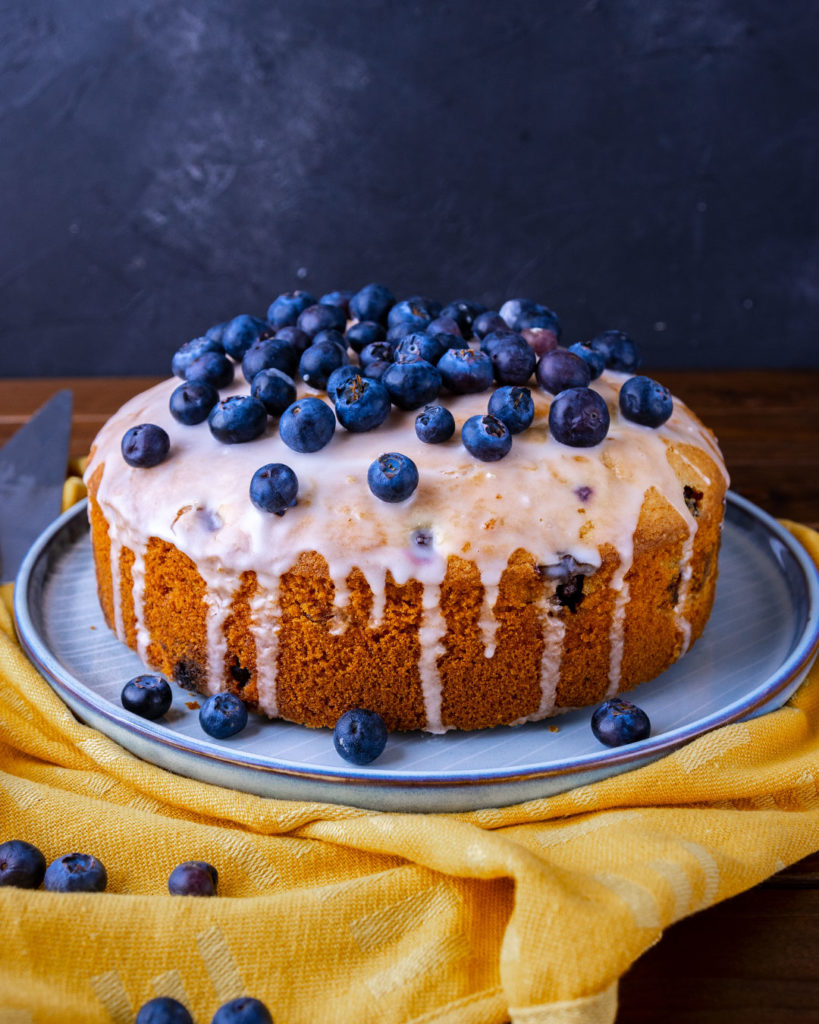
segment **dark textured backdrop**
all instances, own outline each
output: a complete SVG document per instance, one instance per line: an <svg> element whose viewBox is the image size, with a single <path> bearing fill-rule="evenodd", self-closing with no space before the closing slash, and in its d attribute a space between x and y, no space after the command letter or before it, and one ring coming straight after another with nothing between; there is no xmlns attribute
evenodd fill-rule
<svg viewBox="0 0 819 1024"><path fill-rule="evenodd" d="M373 0L200 0L188 3L153 0L8 0L0 4L0 139L0 374L163 373L175 346L237 312L262 313L278 291L300 286L316 292L382 279L398 293L477 297L491 304L518 294L544 301L561 314L568 342L616 325L641 340L649 366L819 365L819 221L816 192L819 175L819 5L765 0L528 0L377 3Z"/></svg>

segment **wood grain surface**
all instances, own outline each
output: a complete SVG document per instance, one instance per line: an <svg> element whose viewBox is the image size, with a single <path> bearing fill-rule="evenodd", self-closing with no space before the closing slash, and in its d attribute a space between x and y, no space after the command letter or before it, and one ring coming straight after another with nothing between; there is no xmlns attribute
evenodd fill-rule
<svg viewBox="0 0 819 1024"><path fill-rule="evenodd" d="M622 981L618 1024L806 1024L819 1021L819 852L790 867L750 891L673 926L656 945L640 959ZM773 515L819 526L819 371L659 371L655 373L717 433L732 479L732 487ZM84 455L101 424L128 398L156 382L153 377L0 379L0 444L57 390L65 386L73 390L75 406L70 454Z"/></svg>

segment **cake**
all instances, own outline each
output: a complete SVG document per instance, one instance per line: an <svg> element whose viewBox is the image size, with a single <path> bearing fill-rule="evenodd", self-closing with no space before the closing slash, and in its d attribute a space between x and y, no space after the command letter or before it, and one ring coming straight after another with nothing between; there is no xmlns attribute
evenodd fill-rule
<svg viewBox="0 0 819 1024"><path fill-rule="evenodd" d="M451 411L457 429L450 440L430 445L415 434L416 409L391 408L382 424L356 432L337 426L330 441L316 451L295 451L283 441L276 416L268 416L261 435L244 443L222 443L205 422L181 424L168 407L180 379L165 381L129 401L104 425L93 445L86 472L91 533L101 605L110 628L151 667L203 695L229 690L263 714L314 727L333 726L343 711L359 706L380 712L390 730L472 730L544 719L568 709L593 705L657 676L688 650L706 624L713 603L727 476L715 437L679 399L660 426L647 426L623 415L619 393L635 373L608 368L585 386L604 400L611 423L600 442L579 446L558 442L549 415L557 396L529 380L534 413L530 427L514 434L508 454L487 462L471 453L461 440L464 423L485 413L494 386L476 393L441 392L436 402ZM405 500L382 501L368 488L368 470L382 453L402 453L417 466L417 486ZM249 499L249 486L255 472L268 463L288 465L298 481L298 497L276 515L262 510ZM123 436L137 424L159 426L169 440L168 454L150 468L130 465L122 455ZM549 324L532 328L514 323L542 353L555 350L556 333ZM250 385L239 376L219 389L219 399L250 394ZM333 407L323 389L298 381L298 403L311 395Z"/></svg>

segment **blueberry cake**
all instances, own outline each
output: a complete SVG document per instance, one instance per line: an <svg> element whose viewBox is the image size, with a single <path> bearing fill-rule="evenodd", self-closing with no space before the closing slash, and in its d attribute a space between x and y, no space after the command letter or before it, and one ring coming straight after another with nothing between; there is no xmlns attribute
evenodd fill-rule
<svg viewBox="0 0 819 1024"><path fill-rule="evenodd" d="M641 374L634 340L616 330L564 348L556 314L532 300L510 299L497 312L463 300L444 306L419 297L397 302L384 286L369 285L354 294L289 292L277 297L263 319L243 314L182 346L173 357L173 377L129 401L99 432L85 472L100 602L111 629L150 666L204 695L228 690L262 713L311 726L332 726L348 708L379 711L390 730L470 730L542 719L569 708L594 704L656 676L686 652L703 630L713 604L727 475L714 435L659 383Z"/></svg>

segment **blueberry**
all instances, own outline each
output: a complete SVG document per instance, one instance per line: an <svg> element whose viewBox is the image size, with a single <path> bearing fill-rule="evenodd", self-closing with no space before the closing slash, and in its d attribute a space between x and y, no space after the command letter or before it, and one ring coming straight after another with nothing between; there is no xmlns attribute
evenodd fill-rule
<svg viewBox="0 0 819 1024"><path fill-rule="evenodd" d="M303 352L299 360L298 371L300 377L310 386L318 390L322 390L326 388L329 377L335 369L350 362L347 355L334 341L325 341L311 346Z"/></svg>
<svg viewBox="0 0 819 1024"><path fill-rule="evenodd" d="M256 375L264 369L274 368L292 377L296 374L299 362L299 353L297 349L283 338L270 338L257 341L246 352L241 363L243 375L248 382L252 382Z"/></svg>
<svg viewBox="0 0 819 1024"><path fill-rule="evenodd" d="M354 293L348 290L335 290L322 295L319 300L319 304L334 306L342 310L346 318L349 313L349 303Z"/></svg>
<svg viewBox="0 0 819 1024"><path fill-rule="evenodd" d="M641 356L636 342L624 332L617 330L607 330L593 338L589 344L594 349L603 353L606 359L606 364L608 368L628 373L633 373L641 366Z"/></svg>
<svg viewBox="0 0 819 1024"><path fill-rule="evenodd" d="M347 328L346 337L348 345L356 352L361 352L365 346L373 342L384 340L386 336L385 328L379 322L367 320L356 323Z"/></svg>
<svg viewBox="0 0 819 1024"><path fill-rule="evenodd" d="M385 421L391 409L390 397L384 385L380 382L364 376L356 375L342 386L337 393L336 406L336 415L339 421L346 430L356 433L366 432L375 428Z"/></svg>
<svg viewBox="0 0 819 1024"><path fill-rule="evenodd" d="M646 738L650 735L651 727L647 714L640 708L629 701L616 697L604 702L594 710L591 720L591 728L594 735L600 742L609 747L614 747L638 741Z"/></svg>
<svg viewBox="0 0 819 1024"><path fill-rule="evenodd" d="M419 408L434 401L440 391L442 380L439 370L431 364L422 360L400 364L392 363L384 373L381 379L389 394L391 401L401 409L407 411Z"/></svg>
<svg viewBox="0 0 819 1024"><path fill-rule="evenodd" d="M407 335L401 339L395 350L395 362L408 362L420 359L433 364L437 362L446 347L439 342L437 338L426 332L417 331Z"/></svg>
<svg viewBox="0 0 819 1024"><path fill-rule="evenodd" d="M168 879L168 889L171 895L210 897L216 895L218 883L218 871L213 865L203 861L192 860L180 863L172 871Z"/></svg>
<svg viewBox="0 0 819 1024"><path fill-rule="evenodd" d="M368 484L372 493L381 500L392 503L403 501L415 491L419 480L417 468L412 460L400 453L386 453L379 456L370 466L368 472Z"/></svg>
<svg viewBox="0 0 819 1024"><path fill-rule="evenodd" d="M661 426L671 416L673 409L673 399L668 388L647 376L634 376L625 381L619 393L619 405L622 415L630 421L653 428Z"/></svg>
<svg viewBox="0 0 819 1024"><path fill-rule="evenodd" d="M526 344L526 341L523 336L506 326L488 332L480 341L480 349L485 352L491 357L492 353L497 346L504 344L511 338Z"/></svg>
<svg viewBox="0 0 819 1024"><path fill-rule="evenodd" d="M439 361L438 366L444 386L454 393L475 393L483 391L490 387L493 381L493 368L491 358L484 352L467 348L450 349L443 353Z"/></svg>
<svg viewBox="0 0 819 1024"><path fill-rule="evenodd" d="M311 337L303 331L294 325L285 326L277 330L274 336L274 340L282 340L287 342L299 353L303 352L312 342Z"/></svg>
<svg viewBox="0 0 819 1024"><path fill-rule="evenodd" d="M472 324L473 335L481 340L488 334L499 329L507 329L508 325L498 311L488 310L479 314L474 320Z"/></svg>
<svg viewBox="0 0 819 1024"><path fill-rule="evenodd" d="M36 889L42 883L46 868L45 858L38 848L26 841L11 839L0 844L0 887L7 886L29 889Z"/></svg>
<svg viewBox="0 0 819 1024"><path fill-rule="evenodd" d="M343 353L347 354L347 343L344 334L333 328L324 328L319 331L313 336L312 345L322 344L330 342L336 344Z"/></svg>
<svg viewBox="0 0 819 1024"><path fill-rule="evenodd" d="M174 355L172 361L172 371L175 376L186 379L188 366L195 360L208 352L212 352L224 354L224 349L220 341L205 336L192 339L181 346Z"/></svg>
<svg viewBox="0 0 819 1024"><path fill-rule="evenodd" d="M251 393L254 398L260 401L269 415L280 416L289 405L296 401L297 393L295 384L291 377L278 369L268 368L261 371L254 376L251 386Z"/></svg>
<svg viewBox="0 0 819 1024"><path fill-rule="evenodd" d="M126 683L121 692L121 703L125 709L141 717L153 721L163 716L170 709L172 702L172 693L168 682L160 676L144 674L133 678Z"/></svg>
<svg viewBox="0 0 819 1024"><path fill-rule="evenodd" d="M171 997L164 996L150 1000L141 1006L136 1017L135 1024L194 1024L193 1018L184 1005Z"/></svg>
<svg viewBox="0 0 819 1024"><path fill-rule="evenodd" d="M215 404L208 418L208 422L212 435L222 443L231 444L250 442L264 433L267 422L267 412L261 401L251 396L232 396Z"/></svg>
<svg viewBox="0 0 819 1024"><path fill-rule="evenodd" d="M423 442L431 444L437 444L447 441L453 436L455 429L455 422L450 410L440 405L428 405L415 418L415 429L417 437Z"/></svg>
<svg viewBox="0 0 819 1024"><path fill-rule="evenodd" d="M271 304L267 311L267 320L276 327L290 326L295 324L301 312L308 307L314 305L317 300L309 293L301 289L280 294Z"/></svg>
<svg viewBox="0 0 819 1024"><path fill-rule="evenodd" d="M337 721L333 733L333 741L336 750L342 758L356 765L369 764L381 755L386 746L388 735L384 720L380 714L366 709L355 708L345 712Z"/></svg>
<svg viewBox="0 0 819 1024"><path fill-rule="evenodd" d="M573 447L591 447L601 442L607 434L610 421L609 411L603 398L595 391L586 387L576 387L563 391L552 401L549 412L549 426L552 434L558 442Z"/></svg>
<svg viewBox="0 0 819 1024"><path fill-rule="evenodd" d="M517 434L527 429L533 421L535 409L531 394L528 388L517 386L504 386L495 390L489 399L488 410L490 414L503 422L511 434Z"/></svg>
<svg viewBox="0 0 819 1024"><path fill-rule="evenodd" d="M298 480L293 470L282 463L272 463L262 467L255 472L250 483L250 498L253 505L262 511L282 516L290 508L297 504Z"/></svg>
<svg viewBox="0 0 819 1024"><path fill-rule="evenodd" d="M516 320L516 327L517 331L530 330L545 330L551 332L558 342L561 335L561 326L560 321L556 313L544 306L538 305L536 309L523 312Z"/></svg>
<svg viewBox="0 0 819 1024"><path fill-rule="evenodd" d="M593 348L588 342L577 342L569 346L569 351L583 359L588 364L590 372L591 380L597 379L606 367L606 358L603 352Z"/></svg>
<svg viewBox="0 0 819 1024"><path fill-rule="evenodd" d="M130 466L140 468L151 468L161 463L168 455L170 448L170 440L165 430L154 424L146 423L135 426L129 429L122 438L121 447L123 458Z"/></svg>
<svg viewBox="0 0 819 1024"><path fill-rule="evenodd" d="M505 301L500 309L499 314L508 326L515 330L518 330L518 322L524 314L534 312L538 310L538 304L531 299L523 298L516 298Z"/></svg>
<svg viewBox="0 0 819 1024"><path fill-rule="evenodd" d="M306 397L290 405L282 414L279 424L279 431L282 441L292 450L302 453L314 452L320 450L330 441L335 429L335 416L329 406L323 401L314 397Z"/></svg>
<svg viewBox="0 0 819 1024"><path fill-rule="evenodd" d="M338 394L341 388L351 379L361 374L361 367L354 366L349 364L344 364L333 371L327 381L326 389L328 396L335 406L338 399Z"/></svg>
<svg viewBox="0 0 819 1024"><path fill-rule="evenodd" d="M473 333L472 325L476 317L487 310L485 306L467 299L458 299L445 305L441 311L440 316L452 318L457 322L465 339L471 338Z"/></svg>
<svg viewBox="0 0 819 1024"><path fill-rule="evenodd" d="M461 327L457 319L447 315L442 314L430 321L426 329L431 334L442 334L453 335L459 338L464 337ZM461 344L457 347L463 347Z"/></svg>
<svg viewBox="0 0 819 1024"><path fill-rule="evenodd" d="M386 340L395 344L408 335L419 330L425 330L428 325L424 323L420 325L410 321L401 321L389 327L386 334Z"/></svg>
<svg viewBox="0 0 819 1024"><path fill-rule="evenodd" d="M213 694L203 702L199 712L199 721L202 728L207 734L219 739L228 738L242 731L247 724L248 716L247 708L243 701L231 692Z"/></svg>
<svg viewBox="0 0 819 1024"><path fill-rule="evenodd" d="M412 324L414 329L423 329L433 317L425 300L418 300L406 299L393 306L388 315L388 326L392 327L402 323Z"/></svg>
<svg viewBox="0 0 819 1024"><path fill-rule="evenodd" d="M186 425L194 425L204 422L213 407L219 399L218 390L212 385L203 380L194 382L185 382L175 389L171 396L169 403L170 412L177 421Z"/></svg>
<svg viewBox="0 0 819 1024"><path fill-rule="evenodd" d="M578 355L562 348L557 348L542 355L537 364L536 375L539 385L554 395L570 388L586 388L591 381L591 373L588 363Z"/></svg>
<svg viewBox="0 0 819 1024"><path fill-rule="evenodd" d="M537 358L533 350L521 336L512 334L492 346L490 356L495 379L502 385L525 385L535 369Z"/></svg>
<svg viewBox="0 0 819 1024"><path fill-rule="evenodd" d="M242 314L229 321L224 331L222 340L226 353L239 362L251 345L262 337L271 334L271 328L267 321L246 314Z"/></svg>
<svg viewBox="0 0 819 1024"><path fill-rule="evenodd" d="M210 1024L273 1024L273 1018L264 1003L257 999L244 996L230 1001L222 1005L216 1012L212 1019Z"/></svg>
<svg viewBox="0 0 819 1024"><path fill-rule="evenodd" d="M206 352L191 362L187 368L186 377L187 381L205 381L218 389L227 387L233 382L235 369L234 364L224 353L214 352Z"/></svg>
<svg viewBox="0 0 819 1024"><path fill-rule="evenodd" d="M102 863L92 855L80 853L71 853L58 858L49 865L44 875L44 886L46 890L54 892L103 892L107 884L107 873Z"/></svg>
<svg viewBox="0 0 819 1024"><path fill-rule="evenodd" d="M512 435L503 421L491 414L471 416L464 424L461 433L461 438L464 445L471 454L482 461L497 461L507 455L512 445Z"/></svg>
<svg viewBox="0 0 819 1024"><path fill-rule="evenodd" d="M349 315L360 321L374 321L382 323L386 321L388 312L395 303L395 296L384 286L377 283L370 283L362 288L349 300Z"/></svg>
<svg viewBox="0 0 819 1024"><path fill-rule="evenodd" d="M363 370L363 375L369 378L380 381L385 373L393 363L381 360L377 360L368 364Z"/></svg>
<svg viewBox="0 0 819 1024"><path fill-rule="evenodd" d="M393 362L395 351L393 344L385 340L368 343L359 354L359 359L361 367L365 368L371 363L376 361Z"/></svg>
<svg viewBox="0 0 819 1024"><path fill-rule="evenodd" d="M229 321L225 321L213 325L207 329L204 336L209 339L220 343L221 344L224 333Z"/></svg>
<svg viewBox="0 0 819 1024"><path fill-rule="evenodd" d="M346 314L336 306L324 305L319 303L307 307L298 315L297 326L310 336L316 335L320 330L333 329L343 332L346 326Z"/></svg>

